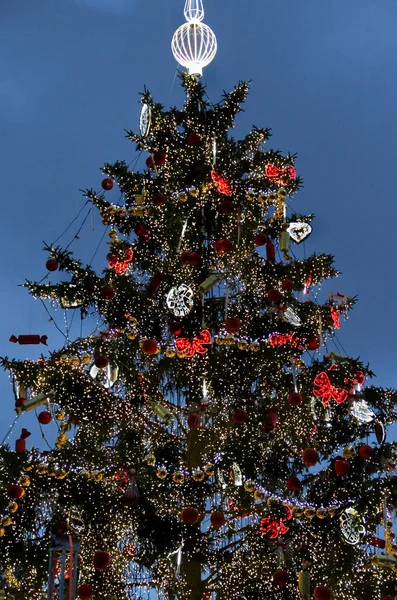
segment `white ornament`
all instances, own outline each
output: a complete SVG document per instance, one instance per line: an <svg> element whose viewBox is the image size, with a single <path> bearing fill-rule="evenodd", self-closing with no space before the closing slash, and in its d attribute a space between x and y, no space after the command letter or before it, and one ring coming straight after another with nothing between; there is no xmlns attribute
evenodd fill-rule
<svg viewBox="0 0 397 600"><path fill-rule="evenodd" d="M366 532L364 523L365 523L364 519L360 515L354 508L348 508L341 513L340 520L340 525L341 533L343 540L347 543L351 545L355 545L359 544L362 540Z"/></svg>
<svg viewBox="0 0 397 600"><path fill-rule="evenodd" d="M287 230L293 241L298 244L308 237L312 231L312 227L308 223L300 222L292 222L288 224Z"/></svg>
<svg viewBox="0 0 397 600"><path fill-rule="evenodd" d="M294 326L300 326L301 324L301 320L297 314L289 307L286 310L280 313L281 318L289 323Z"/></svg>
<svg viewBox="0 0 397 600"><path fill-rule="evenodd" d="M363 423L369 423L375 418L375 413L370 408L365 400L353 400L349 410L350 414L360 422Z"/></svg>
<svg viewBox="0 0 397 600"><path fill-rule="evenodd" d="M183 317L187 315L192 308L194 303L193 301L194 291L185 284L180 284L179 286L172 288L168 293L166 298L166 302L169 309L175 316L179 317Z"/></svg>
<svg viewBox="0 0 397 600"><path fill-rule="evenodd" d="M102 378L103 384L106 389L110 389L118 379L118 371L119 373L118 367L114 367L109 364L103 369L99 369L94 363L90 368L89 372L92 378L96 379L99 373Z"/></svg>
<svg viewBox="0 0 397 600"><path fill-rule="evenodd" d="M188 69L189 74L194 75L201 76L203 67L207 66L214 58L217 50L217 44L216 37L213 31L206 25L202 21L204 17L204 12L202 0L186 0L184 12L187 22L177 29L172 39L172 51L175 58L182 66Z"/></svg>
<svg viewBox="0 0 397 600"><path fill-rule="evenodd" d="M151 107L146 103L142 104L142 108L140 116L139 125L140 133L142 137L146 137L149 135L151 124Z"/></svg>

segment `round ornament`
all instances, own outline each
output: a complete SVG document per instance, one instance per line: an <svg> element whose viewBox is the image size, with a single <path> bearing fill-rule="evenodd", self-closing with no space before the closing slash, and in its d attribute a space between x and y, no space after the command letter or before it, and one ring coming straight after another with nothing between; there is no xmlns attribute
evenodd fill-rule
<svg viewBox="0 0 397 600"><path fill-rule="evenodd" d="M225 524L225 517L223 513L219 511L216 511L212 513L210 518L211 526L215 528L219 528Z"/></svg>
<svg viewBox="0 0 397 600"><path fill-rule="evenodd" d="M50 423L52 419L51 414L47 411L42 411L38 416L38 420L40 424L45 425Z"/></svg>
<svg viewBox="0 0 397 600"><path fill-rule="evenodd" d="M343 459L337 459L334 464L334 469L337 475L339 476L343 476L348 474L350 470L350 463L347 461Z"/></svg>
<svg viewBox="0 0 397 600"><path fill-rule="evenodd" d="M194 304L193 299L194 293L192 289L185 284L180 284L179 286L171 288L167 295L166 300L167 306L171 312L173 314L177 317L183 317L187 315L191 310Z"/></svg>
<svg viewBox="0 0 397 600"><path fill-rule="evenodd" d="M233 422L237 424L241 424L245 423L248 417L247 413L244 409L240 408L238 408L233 412L232 417Z"/></svg>
<svg viewBox="0 0 397 600"><path fill-rule="evenodd" d="M288 490L294 492L296 492L300 490L301 484L300 480L295 476L291 476L293 477L288 478L286 484Z"/></svg>
<svg viewBox="0 0 397 600"><path fill-rule="evenodd" d="M91 585L87 584L82 584L84 585L80 585L77 591L78 595L79 600L89 600L92 598L93 594L93 589Z"/></svg>
<svg viewBox="0 0 397 600"><path fill-rule="evenodd" d="M296 392L291 392L288 396L288 404L292 406L298 406L302 401L302 397L300 393Z"/></svg>
<svg viewBox="0 0 397 600"><path fill-rule="evenodd" d="M281 587L285 587L287 585L288 579L288 575L287 571L280 569L273 574L273 583Z"/></svg>
<svg viewBox="0 0 397 600"><path fill-rule="evenodd" d="M235 317L228 317L226 320L225 324L225 328L227 332L233 334L239 331L239 330L241 326L241 320Z"/></svg>
<svg viewBox="0 0 397 600"><path fill-rule="evenodd" d="M49 258L46 263L46 267L48 271L52 272L57 270L59 266L59 265L58 261L54 258Z"/></svg>
<svg viewBox="0 0 397 600"><path fill-rule="evenodd" d="M362 516L358 512L358 511L351 507L346 509L340 514L340 518L339 520L342 539L348 544L353 545L357 545L361 543L366 533L365 526L365 522Z"/></svg>
<svg viewBox="0 0 397 600"><path fill-rule="evenodd" d="M184 482L185 476L183 472L181 471L177 471L173 474L172 478L175 484L181 484Z"/></svg>
<svg viewBox="0 0 397 600"><path fill-rule="evenodd" d="M281 284L281 287L284 291L291 292L293 291L294 285L293 281L286 279L288 280L283 280Z"/></svg>
<svg viewBox="0 0 397 600"><path fill-rule="evenodd" d="M111 178L105 178L102 182L102 188L107 191L111 190L113 188L114 184Z"/></svg>
<svg viewBox="0 0 397 600"><path fill-rule="evenodd" d="M195 413L192 413L188 416L187 421L188 427L191 429L197 429L200 425L200 418L199 414Z"/></svg>
<svg viewBox="0 0 397 600"><path fill-rule="evenodd" d="M308 448L306 449L305 449L302 455L303 460L305 465L309 467L315 466L319 460L319 455L316 449L312 448Z"/></svg>
<svg viewBox="0 0 397 600"><path fill-rule="evenodd" d="M255 246L263 246L267 243L268 239L268 236L261 232L260 232L256 234L254 240Z"/></svg>
<svg viewBox="0 0 397 600"><path fill-rule="evenodd" d="M205 475L204 471L200 469L197 469L193 471L192 475L192 479L197 482L200 482L204 480Z"/></svg>
<svg viewBox="0 0 397 600"><path fill-rule="evenodd" d="M141 348L143 353L149 355L154 355L156 354L158 349L158 345L156 341L152 339L144 339L142 343Z"/></svg>
<svg viewBox="0 0 397 600"><path fill-rule="evenodd" d="M181 513L181 519L183 523L188 524L193 524L197 522L199 517L199 513L197 509L193 508L184 508Z"/></svg>
<svg viewBox="0 0 397 600"><path fill-rule="evenodd" d="M372 447L366 444L363 444L359 449L359 456L365 460L370 460L373 454L374 450Z"/></svg>
<svg viewBox="0 0 397 600"><path fill-rule="evenodd" d="M330 588L326 586L316 586L314 590L314 600L331 600L332 598L332 593Z"/></svg>
<svg viewBox="0 0 397 600"><path fill-rule="evenodd" d="M12 484L8 487L7 494L9 498L14 500L22 497L24 492L23 487L18 484Z"/></svg>
<svg viewBox="0 0 397 600"><path fill-rule="evenodd" d="M98 570L103 570L107 568L109 566L111 557L109 553L105 551L97 550L94 555L93 564L94 562L94 568Z"/></svg>

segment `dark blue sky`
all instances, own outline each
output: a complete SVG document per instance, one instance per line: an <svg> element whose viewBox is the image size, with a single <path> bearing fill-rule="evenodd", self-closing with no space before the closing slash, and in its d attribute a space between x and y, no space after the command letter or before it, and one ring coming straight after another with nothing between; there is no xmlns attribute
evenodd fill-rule
<svg viewBox="0 0 397 600"><path fill-rule="evenodd" d="M298 170L306 185L293 201L297 212L314 212L317 216L306 250L333 253L343 276L326 289L359 296L360 301L339 336L348 354L369 361L380 385L395 386L396 291L397 285L393 238L396 225L395 171L396 119L396 39L397 7L395 0L282 0L250 0L205 0L205 22L215 30L220 48L213 64L203 72L212 102L241 79L252 79L252 91L234 133L242 137L253 124L274 129L270 147L299 153ZM2 209L0 244L3 268L2 318L0 326L0 355L38 357L38 347L20 347L8 342L10 334L33 333L48 334L51 349L58 347L62 341L38 301L34 301L18 286L25 278L40 279L45 273L42 240L52 242L84 204L78 188L99 187L101 178L98 168L106 161L135 158L134 147L124 139L124 128L137 128L139 93L146 83L156 100L169 107L184 100L175 78L176 66L169 47L173 32L183 21L183 0L159 1L115 0L2 0L0 7L0 149ZM98 217L96 232L87 225L73 249L89 260L102 234ZM13 400L6 375L0 375L2 409L1 434L13 419ZM38 427L29 414L17 425L31 427L37 441ZM106 248L103 244L94 265L102 269ZM58 311L55 316L62 325L62 313Z"/></svg>

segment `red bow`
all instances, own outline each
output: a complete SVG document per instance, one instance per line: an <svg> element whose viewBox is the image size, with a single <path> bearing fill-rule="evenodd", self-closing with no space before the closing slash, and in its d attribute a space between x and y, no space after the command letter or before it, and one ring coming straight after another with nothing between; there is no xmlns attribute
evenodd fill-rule
<svg viewBox="0 0 397 600"><path fill-rule="evenodd" d="M292 518L292 512L288 505L284 505L286 512L286 517L282 519L274 519L270 517L266 517L260 520L260 530L263 535L270 533L270 539L275 539L289 531L289 527L287 527L284 523Z"/></svg>
<svg viewBox="0 0 397 600"><path fill-rule="evenodd" d="M315 377L314 381L314 385L313 394L317 397L321 398L321 400L324 406L328 406L330 400L334 399L337 404L343 403L349 396L348 391L342 388L338 388L332 385L328 376L326 372L321 372Z"/></svg>
<svg viewBox="0 0 397 600"><path fill-rule="evenodd" d="M211 176L212 180L220 193L225 195L229 197L232 195L231 188L229 181L224 177L220 175L213 170L211 172Z"/></svg>
<svg viewBox="0 0 397 600"><path fill-rule="evenodd" d="M288 183L288 179L296 179L296 171L293 166L279 167L275 165L271 164L267 164L265 168L265 174L268 179L274 180L274 182L281 185L285 185Z"/></svg>
<svg viewBox="0 0 397 600"><path fill-rule="evenodd" d="M133 256L133 252L132 248L127 248L124 253L124 260L120 260L116 254L110 254L108 257L108 264L109 268L113 268L117 274L121 274L125 272L128 268L129 264L132 260Z"/></svg>
<svg viewBox="0 0 397 600"><path fill-rule="evenodd" d="M208 348L204 348L203 344L210 344L212 339L211 334L209 330L206 329L201 331L199 335L191 339L183 337L180 337L175 340L175 346L178 353L184 353L184 356L189 358L193 356L196 352L200 354L204 354L208 352Z"/></svg>
<svg viewBox="0 0 397 600"><path fill-rule="evenodd" d="M272 347L276 347L285 345L290 344L288 345L294 346L299 348L303 347L299 343L298 339L295 335L291 334L282 334L274 333L269 336L269 342Z"/></svg>

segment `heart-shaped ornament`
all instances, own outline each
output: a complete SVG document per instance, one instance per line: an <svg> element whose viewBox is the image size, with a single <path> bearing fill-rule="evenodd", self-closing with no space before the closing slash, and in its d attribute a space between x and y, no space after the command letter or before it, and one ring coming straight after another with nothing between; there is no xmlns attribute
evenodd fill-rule
<svg viewBox="0 0 397 600"><path fill-rule="evenodd" d="M292 222L288 225L287 229L293 241L298 244L308 237L312 231L312 227L308 223L302 222Z"/></svg>

